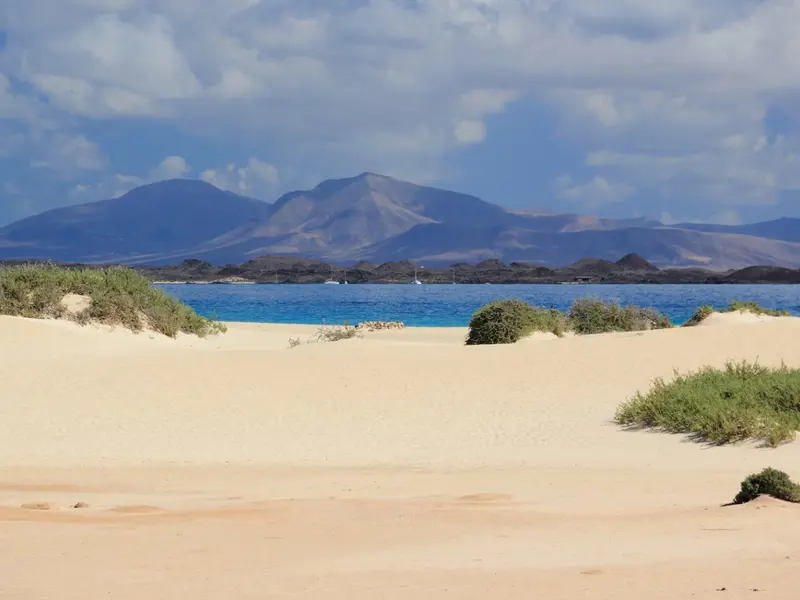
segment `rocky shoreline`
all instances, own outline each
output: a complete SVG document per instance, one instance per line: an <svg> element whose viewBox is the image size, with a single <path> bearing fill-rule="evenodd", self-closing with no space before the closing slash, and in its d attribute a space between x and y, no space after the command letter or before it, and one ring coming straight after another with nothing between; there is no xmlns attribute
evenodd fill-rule
<svg viewBox="0 0 800 600"><path fill-rule="evenodd" d="M800 283L800 270L769 266L755 266L723 272L694 268L674 268L660 269L636 255L628 255L616 262L588 258L566 267L553 268L527 263L512 263L507 265L498 260L487 260L477 264L458 263L445 268L428 268L416 266L410 261L385 263L381 265L363 262L352 266L339 266L320 261L287 257L263 257L238 265L215 266L203 261L188 260L179 265L134 268L155 283L170 284L316 284L333 281L343 284L411 284L416 277L423 284L581 284L601 283L616 284L671 284Z"/></svg>
<svg viewBox="0 0 800 600"><path fill-rule="evenodd" d="M615 262L587 257L569 266L553 268L527 263L505 264L498 260L486 260L477 264L457 263L444 268L425 268L410 261L392 262L381 264L362 262L352 266L336 265L317 260L282 256L265 256L237 265L216 266L204 261L190 259L176 265L131 267L155 284L236 285L269 284L318 284L328 282L344 284L411 284L416 278L423 284L716 284L800 283L800 270L773 266L754 266L722 272L698 268L659 268L637 255L629 254ZM83 264L65 264L61 266L77 268L96 268L109 265ZM5 261L0 264L18 264L23 261Z"/></svg>

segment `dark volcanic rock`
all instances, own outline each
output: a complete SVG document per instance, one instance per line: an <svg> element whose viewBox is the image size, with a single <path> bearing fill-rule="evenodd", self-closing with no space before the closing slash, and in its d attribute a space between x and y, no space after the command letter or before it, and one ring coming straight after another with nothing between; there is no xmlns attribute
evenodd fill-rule
<svg viewBox="0 0 800 600"><path fill-rule="evenodd" d="M373 262L367 261L362 261L357 263L354 267L354 269L369 272L376 270L379 266L378 264Z"/></svg>
<svg viewBox="0 0 800 600"><path fill-rule="evenodd" d="M425 283L468 284L634 283L674 284L681 283L723 284L728 283L800 283L800 270L775 267L755 266L723 273L697 268L676 268L661 270L630 268L643 263L635 259L616 262L587 258L567 267L552 269L539 265L516 262L508 266L499 261L482 261L481 268L467 263L459 263L442 268L417 268L418 278ZM353 267L334 265L321 261L282 256L262 256L239 265L231 264L220 267L211 266L204 262L190 259L176 265L133 267L152 281L164 282L211 283L249 282L256 283L322 283L330 278L351 283L413 283L414 263L410 261L388 262L378 266L368 263L360 263ZM107 265L95 264L60 264L68 268L99 268ZM0 261L0 266L10 266L18 263L14 261Z"/></svg>
<svg viewBox="0 0 800 600"><path fill-rule="evenodd" d="M746 267L746 268L731 272L725 275L725 280L729 282L744 283L800 283L800 270L789 269L781 267L759 266Z"/></svg>
<svg viewBox="0 0 800 600"><path fill-rule="evenodd" d="M615 263L620 267L634 271L640 271L657 272L661 270L637 254L631 253L626 255Z"/></svg>
<svg viewBox="0 0 800 600"><path fill-rule="evenodd" d="M569 266L568 269L579 275L611 274L620 270L617 264L608 260L593 258L584 258Z"/></svg>
<svg viewBox="0 0 800 600"><path fill-rule="evenodd" d="M476 269L481 270L494 270L507 268L501 260L497 259L487 259L482 261L476 265Z"/></svg>

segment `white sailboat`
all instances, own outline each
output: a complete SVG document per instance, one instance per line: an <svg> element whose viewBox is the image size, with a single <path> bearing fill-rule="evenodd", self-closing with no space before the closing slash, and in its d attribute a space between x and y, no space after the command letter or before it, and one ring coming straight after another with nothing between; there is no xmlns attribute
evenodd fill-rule
<svg viewBox="0 0 800 600"><path fill-rule="evenodd" d="M334 274L333 267L331 264L331 275L329 279L324 282L326 284L334 284L338 285L341 283L333 279Z"/></svg>
<svg viewBox="0 0 800 600"><path fill-rule="evenodd" d="M413 283L419 285L423 283L418 279L417 274L417 268L415 265L414 272L414 279Z"/></svg>

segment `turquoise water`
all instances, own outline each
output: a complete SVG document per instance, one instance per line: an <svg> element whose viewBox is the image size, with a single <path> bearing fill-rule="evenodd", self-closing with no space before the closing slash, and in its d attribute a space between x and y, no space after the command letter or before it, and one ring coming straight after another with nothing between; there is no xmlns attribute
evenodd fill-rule
<svg viewBox="0 0 800 600"><path fill-rule="evenodd" d="M752 300L766 307L785 309L800 315L800 286L796 285L346 285L159 285L161 289L187 303L200 314L226 321L320 324L324 320L330 324L376 320L402 321L408 326L466 326L472 313L481 305L496 299L519 298L537 305L567 310L574 299L587 296L654 308L666 314L677 324L685 322L699 305L706 304L721 308L727 306L731 300Z"/></svg>

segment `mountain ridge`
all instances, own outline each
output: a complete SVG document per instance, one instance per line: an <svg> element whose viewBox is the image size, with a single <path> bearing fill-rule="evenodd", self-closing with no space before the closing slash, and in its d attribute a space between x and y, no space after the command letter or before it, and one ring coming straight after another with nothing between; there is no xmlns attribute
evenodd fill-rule
<svg viewBox="0 0 800 600"><path fill-rule="evenodd" d="M218 264L241 263L261 255L300 256L323 260L383 262L409 259L440 264L496 258L507 262L528 261L550 266L567 264L588 256L612 261L632 252L656 266L702 267L722 270L759 264L793 268L800 267L800 219L787 218L740 226L692 224L667 225L649 218L610 219L589 215L508 209L468 194L420 185L366 171L353 177L326 180L309 190L292 190L271 203L224 191L200 180L176 179L141 186L118 198L50 210L0 227L0 259L49 259L66 262L116 262L126 264L166 264L194 257Z"/></svg>

